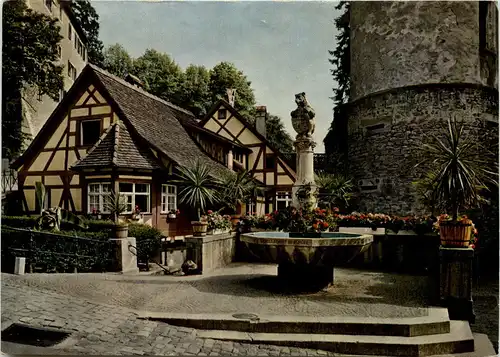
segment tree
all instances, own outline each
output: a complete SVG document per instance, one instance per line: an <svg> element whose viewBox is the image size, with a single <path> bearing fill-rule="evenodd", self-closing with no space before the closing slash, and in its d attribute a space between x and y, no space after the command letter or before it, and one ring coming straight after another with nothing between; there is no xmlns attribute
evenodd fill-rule
<svg viewBox="0 0 500 357"><path fill-rule="evenodd" d="M179 106L190 110L195 116L200 117L204 116L213 104L211 101L211 96L209 90L210 72L203 66L199 66L190 64L186 69L182 78L182 82L180 88L180 92L178 96L180 100Z"/></svg>
<svg viewBox="0 0 500 357"><path fill-rule="evenodd" d="M349 101L350 79L350 24L349 20L350 12L350 4L346 1L340 1L336 8L338 11L344 9L343 13L335 20L335 25L339 33L336 37L336 46L335 50L329 52L332 57L329 62L335 67L330 71L337 85L333 90L334 94L332 98L334 102L334 118L327 134L324 139L325 150L327 154L332 154L339 150L336 144L338 135L345 136L346 133L340 132L346 127L342 122L346 120L346 114L342 106Z"/></svg>
<svg viewBox="0 0 500 357"><path fill-rule="evenodd" d="M128 73L132 71L133 67L133 60L123 46L118 43L107 47L104 52L103 67L111 73L117 76L122 78Z"/></svg>
<svg viewBox="0 0 500 357"><path fill-rule="evenodd" d="M266 123L266 133L267 138L271 145L281 153L290 153L294 152L293 147L293 140L285 129L281 118L275 115L268 115Z"/></svg>
<svg viewBox="0 0 500 357"><path fill-rule="evenodd" d="M149 92L165 100L178 104L181 100L180 95L183 77L182 70L171 58L168 54L159 52L153 49L147 49L143 55L133 61L133 71L146 85Z"/></svg>
<svg viewBox="0 0 500 357"><path fill-rule="evenodd" d="M2 86L2 141L3 157L14 158L20 153L25 136L22 131L22 101L27 99L23 97L23 87L37 87L40 94L45 94L57 101L60 91L63 87L62 66L55 63L58 59L58 45L61 39L60 30L57 24L57 19L35 12L28 8L24 1L7 1L3 5Z"/></svg>
<svg viewBox="0 0 500 357"><path fill-rule="evenodd" d="M227 99L227 94L226 89L231 88L236 89L235 105L235 109L239 111L242 115L248 118L253 117L252 110L254 110L255 102L255 97L251 85L246 76L231 63L227 62L221 62L213 67L210 72L210 77L209 90L212 97L212 103L214 103L220 99Z"/></svg>
<svg viewBox="0 0 500 357"><path fill-rule="evenodd" d="M99 38L99 16L89 0L71 1L71 11L74 13L76 20L79 24L88 40L87 47L88 58L89 62L98 66L102 66L104 58L103 51L103 45Z"/></svg>

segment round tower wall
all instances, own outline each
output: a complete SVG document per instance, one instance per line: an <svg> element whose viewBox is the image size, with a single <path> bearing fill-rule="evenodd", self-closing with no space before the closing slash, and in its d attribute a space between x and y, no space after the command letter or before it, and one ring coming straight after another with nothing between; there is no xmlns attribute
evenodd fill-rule
<svg viewBox="0 0 500 357"><path fill-rule="evenodd" d="M406 1L402 2L363 2L353 1L351 5L351 101L376 92L394 88L430 83L481 83L480 72L479 39L479 2Z"/></svg>

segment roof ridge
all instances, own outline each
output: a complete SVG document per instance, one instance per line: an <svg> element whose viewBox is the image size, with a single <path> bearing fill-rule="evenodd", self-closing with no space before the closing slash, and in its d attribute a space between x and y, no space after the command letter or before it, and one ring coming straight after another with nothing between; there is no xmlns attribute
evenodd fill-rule
<svg viewBox="0 0 500 357"><path fill-rule="evenodd" d="M185 113L191 116L196 119L194 114L188 110L173 104L138 87L134 86L123 79L93 64L89 63L88 66L95 70L124 85L138 92L139 93L149 97L162 103L172 108Z"/></svg>
<svg viewBox="0 0 500 357"><path fill-rule="evenodd" d="M118 150L120 131L120 121L117 121L115 127L115 138L113 145L112 164L116 166L117 166L117 160Z"/></svg>

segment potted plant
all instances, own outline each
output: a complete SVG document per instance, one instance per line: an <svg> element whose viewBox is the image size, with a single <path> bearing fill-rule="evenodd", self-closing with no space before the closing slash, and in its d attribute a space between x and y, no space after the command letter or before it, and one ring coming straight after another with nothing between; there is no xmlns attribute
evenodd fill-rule
<svg viewBox="0 0 500 357"><path fill-rule="evenodd" d="M208 210L207 215L203 216L205 217L208 224L207 230L207 234L219 234L228 232L232 226L231 220L231 216L227 215L220 215L220 211L216 211Z"/></svg>
<svg viewBox="0 0 500 357"><path fill-rule="evenodd" d="M125 196L115 193L115 191L111 191L110 195L105 202L105 206L108 212L109 211L113 218L114 224L114 238L128 238L128 223L124 221L120 221L119 216L123 213L127 211L127 204L125 200Z"/></svg>
<svg viewBox="0 0 500 357"><path fill-rule="evenodd" d="M427 197L437 202L437 206L445 210L449 214L439 219L439 230L442 246L468 247L470 242L473 229L473 222L465 216L461 217L459 213L467 209L477 207L482 203L486 201L482 193L488 189L488 184L498 185L498 168L491 151L483 145L483 140L466 132L465 124L455 118L447 120L447 128L441 133L431 135L431 143L423 145L423 161L416 166L426 163L431 168L425 179L425 185L428 189Z"/></svg>
<svg viewBox="0 0 500 357"><path fill-rule="evenodd" d="M170 219L176 219L178 214L180 214L180 210L178 209L172 209L168 211L167 217Z"/></svg>
<svg viewBox="0 0 500 357"><path fill-rule="evenodd" d="M217 194L216 196L217 185L210 174L211 170L204 162L198 160L187 167L177 167L178 173L175 174L179 177L174 182L179 185L180 189L179 195L180 201L196 209L197 215L197 220L191 222L194 236L202 236L206 235L208 223L205 218L202 217L201 212L204 211L207 205L213 203L217 202Z"/></svg>
<svg viewBox="0 0 500 357"><path fill-rule="evenodd" d="M230 209L233 213L231 219L234 228L240 220L241 216L237 211L239 207L250 199L259 196L263 196L264 189L259 185L257 183L250 173L246 170L242 170L236 173L228 173L219 178L217 184L221 189L219 193L219 201L223 203L226 208Z"/></svg>
<svg viewBox="0 0 500 357"><path fill-rule="evenodd" d="M136 205L133 213L132 214L131 219L135 221L138 221L142 219L142 216L141 211L138 205Z"/></svg>

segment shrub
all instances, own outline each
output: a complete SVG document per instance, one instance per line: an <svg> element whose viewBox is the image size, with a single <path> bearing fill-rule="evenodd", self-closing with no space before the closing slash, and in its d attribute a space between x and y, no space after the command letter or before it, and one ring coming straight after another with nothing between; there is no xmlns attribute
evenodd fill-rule
<svg viewBox="0 0 500 357"><path fill-rule="evenodd" d="M142 258L151 257L155 256L161 246L161 239L163 235L159 230L153 227L143 224L131 223L133 224L129 224L129 236L134 238L135 236L138 250L138 257Z"/></svg>
<svg viewBox="0 0 500 357"><path fill-rule="evenodd" d="M7 226L9 227L16 228L33 229L35 227L38 217L36 216L2 216L1 218L1 222L2 226Z"/></svg>

